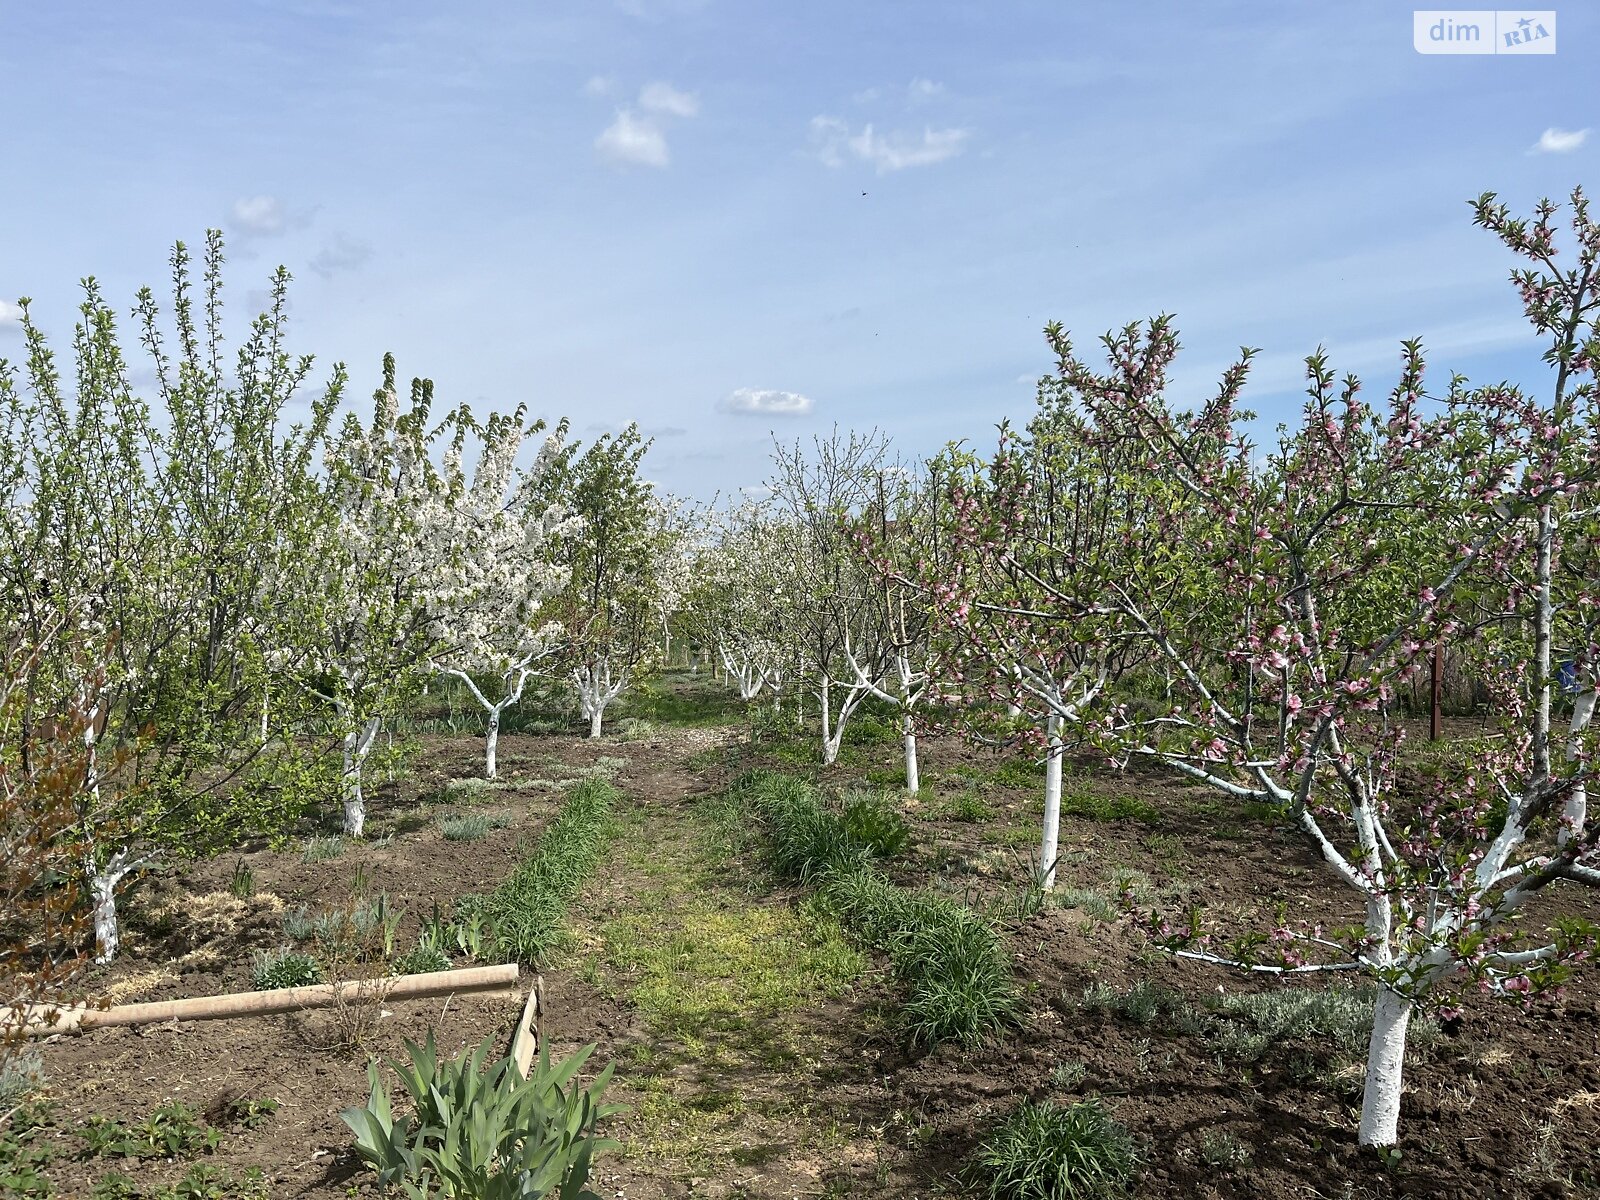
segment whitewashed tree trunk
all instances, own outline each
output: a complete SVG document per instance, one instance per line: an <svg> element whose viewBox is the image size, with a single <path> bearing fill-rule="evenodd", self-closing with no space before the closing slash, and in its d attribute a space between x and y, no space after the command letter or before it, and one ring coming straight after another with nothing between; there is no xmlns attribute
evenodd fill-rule
<svg viewBox="0 0 1600 1200"><path fill-rule="evenodd" d="M830 765L836 760L840 743L834 736L832 721L831 696L831 682L824 676L819 691L820 718L823 749L823 765Z"/></svg>
<svg viewBox="0 0 1600 1200"><path fill-rule="evenodd" d="M1045 806L1039 858L1039 869L1042 888L1047 891L1054 890L1059 849L1059 834L1062 781L1062 745L1061 718L1053 713L1046 719L1047 752L1045 786Z"/></svg>
<svg viewBox="0 0 1600 1200"><path fill-rule="evenodd" d="M492 780L497 776L497 748L502 712L519 701L528 679L533 672L531 663L544 655L536 654L517 662L502 674L503 687L499 699L491 701L478 687L467 671L456 668L443 668L444 672L462 680L487 713L485 761L485 778Z"/></svg>
<svg viewBox="0 0 1600 1200"><path fill-rule="evenodd" d="M903 741L905 766L906 792L916 794L920 787L920 780L917 756L917 747L913 719L908 712L903 719Z"/></svg>
<svg viewBox="0 0 1600 1200"><path fill-rule="evenodd" d="M1406 1038L1413 1007L1412 1002L1386 986L1379 985L1370 1044L1358 1139L1362 1146L1389 1146L1396 1141L1402 1093L1402 1083Z"/></svg>
<svg viewBox="0 0 1600 1200"><path fill-rule="evenodd" d="M121 849L102 867L96 868L91 858L87 865L96 949L95 962L99 964L108 963L115 959L120 949L120 924L117 903L117 889L121 882L136 867L130 850Z"/></svg>
<svg viewBox="0 0 1600 1200"><path fill-rule="evenodd" d="M601 736L604 711L626 686L628 675L626 671L614 678L609 660L599 659L575 670L573 676L579 696L580 713L590 721L589 738L597 738Z"/></svg>
<svg viewBox="0 0 1600 1200"><path fill-rule="evenodd" d="M343 738L343 830L348 837L358 838L363 836L366 815L362 782L362 769L380 728L380 719L372 716L361 726L350 729Z"/></svg>

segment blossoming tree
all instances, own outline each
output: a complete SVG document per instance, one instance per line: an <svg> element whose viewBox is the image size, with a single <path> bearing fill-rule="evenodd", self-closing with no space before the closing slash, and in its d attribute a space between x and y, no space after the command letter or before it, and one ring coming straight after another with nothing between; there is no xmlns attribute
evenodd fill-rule
<svg viewBox="0 0 1600 1200"><path fill-rule="evenodd" d="M1520 1002L1561 985L1596 946L1596 926L1541 909L1537 899L1552 886L1600 885L1600 835L1585 809L1594 738L1597 581L1591 547L1600 510L1600 412L1595 393L1600 232L1581 193L1573 194L1571 260L1559 257L1554 204L1521 221L1488 194L1475 203L1476 219L1526 262L1512 276L1554 373L1543 401L1505 384L1471 390L1458 378L1441 398L1427 396L1421 347L1407 342L1400 380L1385 403L1368 402L1354 377L1338 383L1320 353L1308 360L1308 397L1300 420L1259 458L1236 403L1252 356L1247 350L1211 399L1186 412L1164 397L1178 340L1167 317L1106 337L1107 370L1087 367L1059 327L1050 330L1065 390L1092 415L1093 436L1118 446L1134 478L1178 485L1179 493L1146 515L1168 535L1198 538L1200 583L1179 606L1167 603L1158 566L1134 560L1090 591L1061 590L1065 610L1103 612L1105 636L1141 638L1172 697L1160 712L1128 720L1117 743L1123 753L1151 758L1234 799L1278 807L1317 861L1360 902L1363 922L1343 928L1332 918L1227 936L1196 910L1180 923L1154 915L1155 932L1177 954L1280 976L1336 971L1364 973L1378 986L1358 1139L1385 1146L1397 1138L1407 1026L1418 1004L1449 1005L1451 989L1467 985ZM1506 734L1417 791L1401 787L1395 765L1404 730L1392 717L1394 692L1443 635L1477 655L1496 681ZM1572 663L1571 711L1564 712L1557 667Z"/></svg>
<svg viewBox="0 0 1600 1200"><path fill-rule="evenodd" d="M496 414L480 429L465 418L457 424L457 437L445 455L440 483L421 504L415 519L452 548L440 569L451 577L445 589L455 600L442 618L442 651L432 660L435 668L461 680L487 712L485 775L495 779L501 713L520 699L528 681L560 647L563 627L548 616L547 603L568 584L569 570L553 561L558 538L581 536L580 522L549 500L549 475L560 470L565 453L565 422L545 439L531 464L519 469L516 458L528 438L543 431L543 423L526 424L521 408L514 415ZM481 434L481 449L470 476L463 464L464 439L470 428ZM495 681L486 691L485 678Z"/></svg>
<svg viewBox="0 0 1600 1200"><path fill-rule="evenodd" d="M582 452L571 455L556 485L560 504L581 522L581 533L558 540L557 560L569 579L554 605L566 629L565 658L591 738L601 736L605 711L659 650L660 578L658 571L675 528L675 504L659 495L640 473L640 463L650 444L632 424L617 435L603 435Z"/></svg>

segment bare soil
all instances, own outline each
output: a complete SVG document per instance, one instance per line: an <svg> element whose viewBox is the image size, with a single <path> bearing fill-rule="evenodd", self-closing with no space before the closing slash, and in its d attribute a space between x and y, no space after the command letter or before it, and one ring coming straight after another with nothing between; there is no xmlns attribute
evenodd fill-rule
<svg viewBox="0 0 1600 1200"><path fill-rule="evenodd" d="M665 1023L642 968L618 950L619 923L644 908L697 964L697 929L807 920L804 894L767 877L754 839L721 836L704 818L706 804L736 772L761 763L806 771L724 730L666 730L641 742L591 742L565 735L502 737L502 776L523 784L484 794L443 787L479 770L477 739L428 736L410 775L374 797L373 827L397 836L326 862L301 862L299 847L245 853L258 897L227 904L236 857L189 865L134 889L128 953L97 982L123 1001L249 988L251 951L282 944L281 908L347 900L356 868L409 912L399 942L411 945L419 916L500 881L552 814L560 793L547 785L609 756L628 759L616 779L627 799L611 855L572 912L572 944L545 965L549 1039L556 1054L595 1042L595 1064L618 1063L612 1097L631 1106L612 1128L627 1147L601 1161L592 1185L605 1198L983 1195L964 1166L975 1146L1020 1099L1101 1097L1142 1142L1146 1164L1133 1194L1151 1197L1534 1197L1600 1194L1600 978L1592 971L1527 1015L1473 995L1408 1067L1400 1159L1387 1164L1354 1146L1360 1066L1335 1046L1286 1042L1244 1062L1160 1019L1144 1025L1082 1002L1094 983L1119 991L1152 980L1202 1008L1220 994L1276 985L1155 954L1127 924L1056 904L1006 923L1024 1001L1017 1026L982 1046L911 1053L894 1032L895 988L875 963L839 994L797 993L793 1005L766 995L756 1018L714 1008L695 1023ZM391 1055L432 1029L446 1051L508 1034L520 1002L506 1000L394 1003L362 1050L341 1049L325 1015L175 1025L56 1039L42 1049L59 1126L51 1175L58 1195L87 1196L96 1177L130 1164L89 1158L71 1128L93 1113L135 1121L173 1097L204 1110L238 1094L274 1098L282 1107L258 1129L231 1131L208 1162L266 1170L270 1196L333 1198L371 1191L337 1112L365 1100L367 1054ZM1168 902L1206 898L1242 924L1284 907L1344 920L1356 909L1287 831L1227 814L1209 793L1156 774L1116 774L1082 763L1071 785L1081 796L1132 800L1145 818L1063 818L1061 887L1110 894L1113 870L1139 870ZM914 831L899 881L936 884L983 904L1019 895L1040 809L1037 781L1021 766L951 739L923 740L924 793L895 800ZM820 779L829 788L887 783L900 763L898 742L857 745ZM442 841L433 816L465 809L505 810L512 822L478 843ZM723 978L676 979L684 997L740 985L743 960ZM134 1164L142 1182L178 1179L185 1164ZM1600 919L1600 907L1582 896L1562 907ZM988 810L976 820L957 803L964 793Z"/></svg>

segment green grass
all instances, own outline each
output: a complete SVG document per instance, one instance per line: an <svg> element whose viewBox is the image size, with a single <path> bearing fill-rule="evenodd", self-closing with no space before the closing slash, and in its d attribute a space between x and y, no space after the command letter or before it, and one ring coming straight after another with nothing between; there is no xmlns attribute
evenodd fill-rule
<svg viewBox="0 0 1600 1200"><path fill-rule="evenodd" d="M483 911L491 924L498 947L525 963L536 962L547 953L559 933L567 906L601 858L611 830L611 805L622 795L609 781L592 777L572 786L556 819L548 826L534 851L484 900Z"/></svg>
<svg viewBox="0 0 1600 1200"><path fill-rule="evenodd" d="M816 884L822 902L854 936L887 954L907 992L901 1016L911 1040L925 1045L950 1040L971 1044L1000 1026L1013 1010L1017 998L1004 947L994 927L963 904L930 891L913 891L894 884L872 864L880 847L853 830L845 818L827 808L815 787L803 779L767 771L753 771L735 781L728 794L759 818L768 837L770 861L778 874Z"/></svg>
<svg viewBox="0 0 1600 1200"><path fill-rule="evenodd" d="M979 1148L970 1167L973 1180L993 1200L1099 1200L1126 1194L1137 1174L1140 1161L1133 1137L1096 1098L1067 1105L1025 1099Z"/></svg>
<svg viewBox="0 0 1600 1200"><path fill-rule="evenodd" d="M688 896L661 889L637 895L627 909L601 926L608 964L630 977L630 999L659 1032L689 1044L733 1029L762 1028L775 1016L809 1005L815 998L840 996L865 968L864 956L849 944L835 919L813 908L750 907L701 891Z"/></svg>
<svg viewBox="0 0 1600 1200"><path fill-rule="evenodd" d="M706 675L692 675L676 672L670 677L640 682L627 690L617 703L615 711L621 719L637 719L657 726L702 727L737 724L744 720L745 706L734 690L715 683Z"/></svg>
<svg viewBox="0 0 1600 1200"><path fill-rule="evenodd" d="M935 819L954 822L969 823L987 822L994 817L995 811L976 790L968 790L955 797L943 801L934 806L929 815Z"/></svg>
<svg viewBox="0 0 1600 1200"><path fill-rule="evenodd" d="M1130 819L1152 824L1160 820L1160 813L1153 805L1135 797L1124 795L1105 796L1080 785L1069 787L1064 783L1061 804L1062 814L1101 822Z"/></svg>

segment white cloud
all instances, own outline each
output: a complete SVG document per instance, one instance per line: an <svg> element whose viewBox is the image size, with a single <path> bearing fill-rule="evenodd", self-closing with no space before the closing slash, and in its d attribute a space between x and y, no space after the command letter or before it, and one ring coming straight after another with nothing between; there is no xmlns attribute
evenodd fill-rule
<svg viewBox="0 0 1600 1200"><path fill-rule="evenodd" d="M0 325L20 323L23 311L19 305L0 299Z"/></svg>
<svg viewBox="0 0 1600 1200"><path fill-rule="evenodd" d="M652 119L636 116L630 109L618 110L616 118L596 139L595 146L601 156L616 163L665 168L670 163L670 154L663 131Z"/></svg>
<svg viewBox="0 0 1600 1200"><path fill-rule="evenodd" d="M843 165L847 153L858 160L873 165L879 175L912 167L937 164L960 154L970 133L966 130L954 128L938 130L926 127L920 136L898 132L880 135L870 123L857 134L852 135L846 123L834 117L816 116L810 121L810 138L820 160L831 168Z"/></svg>
<svg viewBox="0 0 1600 1200"><path fill-rule="evenodd" d="M1530 152L1537 153L1569 153L1579 148L1586 140L1589 130L1566 131L1554 127L1546 129Z"/></svg>
<svg viewBox="0 0 1600 1200"><path fill-rule="evenodd" d="M880 90L875 87L871 87L854 93L851 98L852 102L858 104L865 104L873 102L879 99L881 94Z"/></svg>
<svg viewBox="0 0 1600 1200"><path fill-rule="evenodd" d="M337 233L310 261L310 268L326 279L339 271L352 270L364 264L373 254L371 244L343 233Z"/></svg>
<svg viewBox="0 0 1600 1200"><path fill-rule="evenodd" d="M849 148L857 157L874 165L879 175L911 167L938 164L960 153L969 131L961 129L936 130L925 128L920 140L913 135L900 134L878 135L869 123L860 134L849 139Z"/></svg>
<svg viewBox="0 0 1600 1200"><path fill-rule="evenodd" d="M280 199L273 196L262 195L237 199L233 206L233 226L242 233L255 236L276 236L288 230L290 219L286 207Z"/></svg>
<svg viewBox="0 0 1600 1200"><path fill-rule="evenodd" d="M608 95L612 92L615 86L615 80L608 76L594 75L587 80L581 90L584 95L592 97L600 97Z"/></svg>
<svg viewBox="0 0 1600 1200"><path fill-rule="evenodd" d="M745 415L800 416L810 414L815 402L810 398L793 392L769 389L739 388L732 393L717 406L722 412Z"/></svg>
<svg viewBox="0 0 1600 1200"><path fill-rule="evenodd" d="M942 83L919 77L913 80L908 86L908 97L913 103L929 100L943 94L946 89Z"/></svg>
<svg viewBox="0 0 1600 1200"><path fill-rule="evenodd" d="M693 94L682 92L663 82L654 82L646 85L641 91L639 98L640 107L647 111L680 118L691 118L697 115L699 108L698 98Z"/></svg>

